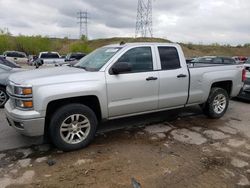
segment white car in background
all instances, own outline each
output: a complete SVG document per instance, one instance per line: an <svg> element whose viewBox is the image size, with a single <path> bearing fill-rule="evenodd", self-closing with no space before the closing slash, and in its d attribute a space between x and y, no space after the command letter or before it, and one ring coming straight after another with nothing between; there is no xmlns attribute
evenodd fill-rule
<svg viewBox="0 0 250 188"><path fill-rule="evenodd" d="M40 53L37 60L35 61L38 61L42 63L44 65L58 65L65 64L65 59L61 57L59 53L57 52L40 52Z"/></svg>
<svg viewBox="0 0 250 188"><path fill-rule="evenodd" d="M18 64L28 64L28 59L27 55L23 52L15 51L6 51L3 53L3 57L8 60Z"/></svg>

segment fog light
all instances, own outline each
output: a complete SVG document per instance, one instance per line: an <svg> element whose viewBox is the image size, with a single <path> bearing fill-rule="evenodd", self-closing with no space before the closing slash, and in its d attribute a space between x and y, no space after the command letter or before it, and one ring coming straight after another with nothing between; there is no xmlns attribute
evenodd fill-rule
<svg viewBox="0 0 250 188"><path fill-rule="evenodd" d="M19 99L17 99L16 102L16 106L20 108L27 109L33 108L33 101L27 101Z"/></svg>

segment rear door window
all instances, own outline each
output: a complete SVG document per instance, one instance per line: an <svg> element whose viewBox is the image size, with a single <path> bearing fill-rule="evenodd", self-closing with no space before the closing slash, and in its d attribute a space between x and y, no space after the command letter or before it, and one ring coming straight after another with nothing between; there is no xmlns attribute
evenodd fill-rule
<svg viewBox="0 0 250 188"><path fill-rule="evenodd" d="M158 47L159 55L160 55L161 65L161 69L164 70L178 69L181 68L179 56L177 49L174 47Z"/></svg>

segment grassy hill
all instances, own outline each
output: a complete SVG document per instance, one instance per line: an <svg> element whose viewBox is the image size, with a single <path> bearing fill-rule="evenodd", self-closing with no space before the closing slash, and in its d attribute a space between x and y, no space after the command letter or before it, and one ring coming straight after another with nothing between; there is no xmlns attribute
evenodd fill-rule
<svg viewBox="0 0 250 188"><path fill-rule="evenodd" d="M14 50L23 51L29 54L37 54L41 51L57 51L62 54L66 54L69 52L75 52L80 51L88 53L99 47L110 44L119 43L122 41L127 42L172 42L166 39L156 38L112 38L89 40L90 41L82 40L73 40L65 38L63 39L59 39L55 38L53 39L45 37L37 36L22 36L24 35L16 36L11 36L10 34L6 34L2 33L0 36L0 53L1 53L7 50ZM196 45L191 43L189 44L180 44L183 48L185 56L188 57L210 55L233 56L243 55L246 56L250 56L250 46L248 45L243 46L233 47L229 45L224 45L226 46L216 44L212 45Z"/></svg>

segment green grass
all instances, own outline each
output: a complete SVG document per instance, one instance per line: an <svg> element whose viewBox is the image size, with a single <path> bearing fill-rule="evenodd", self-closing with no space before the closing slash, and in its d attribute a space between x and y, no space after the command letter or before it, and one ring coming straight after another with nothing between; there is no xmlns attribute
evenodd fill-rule
<svg viewBox="0 0 250 188"><path fill-rule="evenodd" d="M111 38L90 40L88 41L84 39L80 40L73 40L65 38L63 39L52 39L47 37L37 36L22 36L24 35L16 36L12 36L8 33L0 32L0 53L9 50L14 50L26 52L28 54L37 54L42 51L57 51L61 54L66 54L69 52L83 52L88 53L99 47L110 44L119 43L123 41L127 43L130 42L172 42L170 40L159 38ZM180 44L183 48L185 56L188 57L209 55L232 56L240 56L238 55L250 56L250 45L248 44L242 45L244 46L233 47L229 45L221 45L217 44L209 45L200 45L190 43L186 44Z"/></svg>

